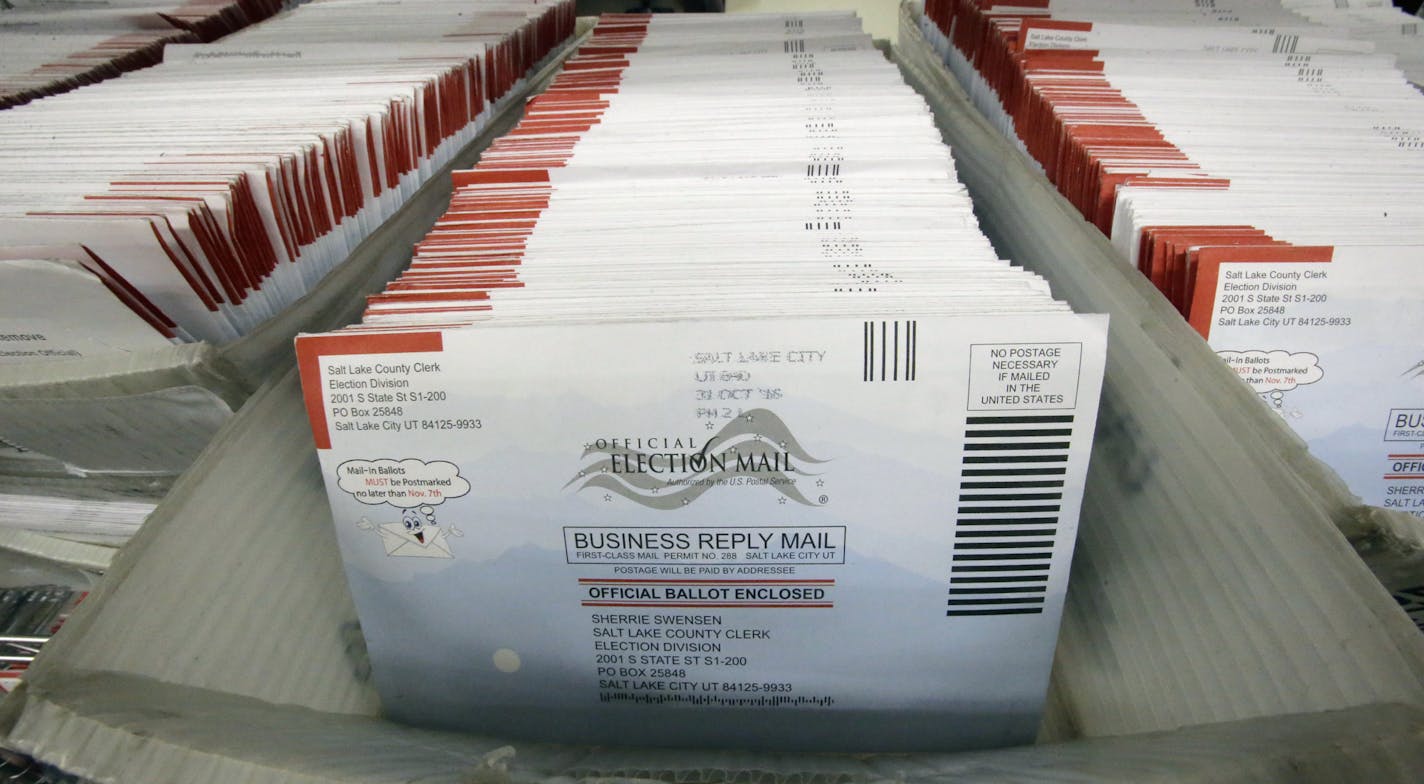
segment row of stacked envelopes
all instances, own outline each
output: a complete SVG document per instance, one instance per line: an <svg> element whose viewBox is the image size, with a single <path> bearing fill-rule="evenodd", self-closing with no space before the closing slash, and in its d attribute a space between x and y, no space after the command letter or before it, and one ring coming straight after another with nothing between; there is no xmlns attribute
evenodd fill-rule
<svg viewBox="0 0 1424 784"><path fill-rule="evenodd" d="M167 44L159 65L0 112L6 174L0 187L0 432L6 473L43 476L47 489L26 497L24 481L4 483L6 517L17 524L46 527L31 511L46 491L56 496L56 533L101 520L119 504L147 504L195 455L254 387L270 362L243 362L221 352L262 340L279 350L297 330L288 326L323 280L478 134L524 85L525 75L574 32L573 2L367 2L338 0L304 4L210 44ZM64 483L64 474L104 480Z"/></svg>
<svg viewBox="0 0 1424 784"><path fill-rule="evenodd" d="M298 357L339 540L389 716L414 723L584 741L627 737L619 718L658 723L641 741L816 748L965 748L1031 741L1043 707L1103 374L1107 318L1072 313L1038 277L999 258L981 232L928 109L847 13L760 17L606 17L511 133L491 144L474 170L454 173L450 208L415 248L409 269L369 301L360 325L298 340ZM211 45L167 45L162 64L0 114L11 163L0 219L6 366L22 373L124 352L139 358L178 344L234 345L300 303L484 128L491 107L573 29L570 4L362 3L336 0L304 5ZM103 476L157 470L137 440L98 448L81 433L59 456L75 470ZM219 394L197 387L125 398L121 425L188 417ZM19 447L54 439L52 424L14 407L0 432ZM421 611L437 593L503 608L459 623ZM922 639L899 652L816 645L825 635L873 641L910 633ZM911 706L936 718L911 731L862 721ZM877 655L885 677L861 685L845 679L847 661ZM112 541L112 532L56 530L60 536ZM15 498L9 506L41 518L34 498ZM345 43L375 29L382 42ZM788 728L785 708L809 718Z"/></svg>
<svg viewBox="0 0 1424 784"><path fill-rule="evenodd" d="M212 41L273 15L284 5L280 0L195 0L177 5L146 0L89 0L76 4L38 0L16 0L5 4L0 15L0 108L6 108L159 63L166 44Z"/></svg>
<svg viewBox="0 0 1424 784"><path fill-rule="evenodd" d="M605 17L518 126L454 179L450 209L415 247L409 269L368 301L360 324L298 339L298 366L342 555L388 715L410 723L565 741L683 743L790 748L971 748L1030 742L1039 724L1066 586L1105 363L1106 317L1073 313L1035 276L1000 259L981 232L928 109L846 13L759 17ZM12 178L0 185L0 299L6 319L0 369L193 344L233 345L291 311L483 129L491 110L574 28L571 3L335 2L306 4L217 44L167 47L162 65L0 114ZM1358 327L1386 310L1373 263L1403 265L1411 212L1367 201L1339 212L1368 226L1370 253L1337 239L1316 213L1370 190L1321 176L1338 190L1271 191L1246 158L1293 183L1292 161L1357 149L1316 132L1318 115L1252 98L1147 87L1107 65L1116 40L1151 63L1231 72L1263 45L1301 95L1365 116L1387 182L1407 183L1415 143L1406 81L1359 40L1286 26L1280 10L1162 13L1155 27L967 3L929 7L927 30L983 103L1085 215L1103 228L1283 415L1314 424L1315 393L1360 361L1395 362L1387 341L1360 358ZM1417 480L1410 367L1387 405L1394 488ZM1246 334L1229 347L1218 330L1277 327L1287 317L1300 329L1333 330L1306 349ZM1247 129L1285 124L1303 135L1276 157L1243 145ZM1246 118L1176 137L1155 123L1201 116ZM22 447L43 425L0 411L0 434ZM125 415L161 420L187 401L170 395L156 412L131 399ZM145 471L116 450L83 472ZM1235 14L1256 25L1243 33L1201 32ZM1203 17L1190 36L1159 24ZM866 723L910 710L920 721ZM346 43L378 28L384 43ZM457 610L478 596L479 618ZM875 678L852 676L868 660Z"/></svg>
<svg viewBox="0 0 1424 784"><path fill-rule="evenodd" d="M1424 48L1417 20L1374 0L1245 0L1211 3L1165 0L1127 5L1099 0L929 0L922 27L982 111L1039 164L1050 182L1115 246L1123 262L1141 270L1248 385L1368 504L1424 516L1424 352L1415 336L1424 325L1424 281L1414 267L1423 249L1424 98L1417 87Z"/></svg>
<svg viewBox="0 0 1424 784"><path fill-rule="evenodd" d="M1037 276L1000 258L982 233L928 108L848 13L783 16L605 16L510 133L491 144L473 170L456 172L449 210L417 245L409 268L372 298L359 325L297 339L298 366L340 546L386 715L401 722L558 741L837 750L991 747L1032 741L1043 709L1103 376L1107 317L1072 313ZM465 599L481 603L477 614L455 610ZM854 674L873 660L873 678Z"/></svg>
<svg viewBox="0 0 1424 784"><path fill-rule="evenodd" d="M483 115L537 60L573 29L570 4L475 4L451 2L385 3L327 2L310 4L212 45L166 47L163 64L77 92L22 106L0 115L7 165L0 222L0 246L7 261L46 259L52 264L6 264L6 291L25 290L26 316L87 327L73 338L110 350L139 349L176 340L226 343L248 333L301 297L480 129ZM100 331L63 312L77 305L108 321ZM397 24L398 34L353 45L360 31ZM33 346L43 356L81 355L85 346ZM26 358L24 340L5 356Z"/></svg>

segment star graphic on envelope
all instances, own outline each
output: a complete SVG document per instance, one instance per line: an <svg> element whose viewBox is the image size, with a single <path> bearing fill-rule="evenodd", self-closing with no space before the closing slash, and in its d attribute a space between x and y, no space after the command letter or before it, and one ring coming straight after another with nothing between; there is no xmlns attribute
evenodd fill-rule
<svg viewBox="0 0 1424 784"><path fill-rule="evenodd" d="M433 507L423 506L418 509L404 510L401 523L385 523L378 526L363 517L356 526L363 530L374 530L379 534L387 555L397 557L454 558L448 541L451 536L463 536L463 532L455 526L441 526L435 520Z"/></svg>

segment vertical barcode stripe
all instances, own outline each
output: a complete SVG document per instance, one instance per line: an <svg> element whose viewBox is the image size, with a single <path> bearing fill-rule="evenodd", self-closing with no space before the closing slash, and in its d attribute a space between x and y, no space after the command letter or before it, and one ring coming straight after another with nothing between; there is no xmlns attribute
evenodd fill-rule
<svg viewBox="0 0 1424 784"><path fill-rule="evenodd" d="M899 348L900 344L899 339L899 322L895 321L893 330L894 334L894 345L892 361L892 380L898 380L899 374Z"/></svg>
<svg viewBox="0 0 1424 784"><path fill-rule="evenodd" d="M886 376L886 332L890 332L886 328L886 323L880 321L880 380L883 381Z"/></svg>
<svg viewBox="0 0 1424 784"><path fill-rule="evenodd" d="M905 360L905 377L907 381L913 380L911 369L915 351L914 340L914 330L916 325L916 321L907 321L906 335L907 349Z"/></svg>
<svg viewBox="0 0 1424 784"><path fill-rule="evenodd" d="M869 347L868 338L869 322L863 322L862 339L863 348L862 359L862 381L868 381L868 367Z"/></svg>

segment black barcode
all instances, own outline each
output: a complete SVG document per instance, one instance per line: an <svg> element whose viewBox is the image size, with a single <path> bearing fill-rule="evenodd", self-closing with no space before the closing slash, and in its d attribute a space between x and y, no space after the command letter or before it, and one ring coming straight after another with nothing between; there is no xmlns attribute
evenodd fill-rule
<svg viewBox="0 0 1424 784"><path fill-rule="evenodd" d="M955 541L948 592L947 617L1036 614L1042 613L1061 511L1073 415L996 415L967 417L960 489L956 510Z"/></svg>
<svg viewBox="0 0 1424 784"><path fill-rule="evenodd" d="M806 44L804 39L794 39L784 41L784 53L802 53L806 51Z"/></svg>
<svg viewBox="0 0 1424 784"><path fill-rule="evenodd" d="M917 369L916 353L918 340L917 321L866 321L863 325L863 381L916 381Z"/></svg>
<svg viewBox="0 0 1424 784"><path fill-rule="evenodd" d="M1293 35L1275 35L1272 52L1275 53L1294 53L1298 44L1299 36Z"/></svg>
<svg viewBox="0 0 1424 784"><path fill-rule="evenodd" d="M840 163L811 163L807 165L807 177L813 178L818 177L835 177L840 175Z"/></svg>

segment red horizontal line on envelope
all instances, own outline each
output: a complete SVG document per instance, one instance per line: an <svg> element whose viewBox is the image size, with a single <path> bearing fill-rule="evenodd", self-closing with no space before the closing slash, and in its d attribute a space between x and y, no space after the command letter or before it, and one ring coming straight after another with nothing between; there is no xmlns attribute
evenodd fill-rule
<svg viewBox="0 0 1424 784"><path fill-rule="evenodd" d="M767 579L618 579L581 578L577 581L582 584L713 584L717 585L730 584L803 584L834 585L835 579L787 579L781 580Z"/></svg>
<svg viewBox="0 0 1424 784"><path fill-rule="evenodd" d="M590 607L646 607L687 608L793 608L801 607L810 608L834 608L833 603L691 603L684 602L676 603L648 602L608 602L584 601L581 606Z"/></svg>

